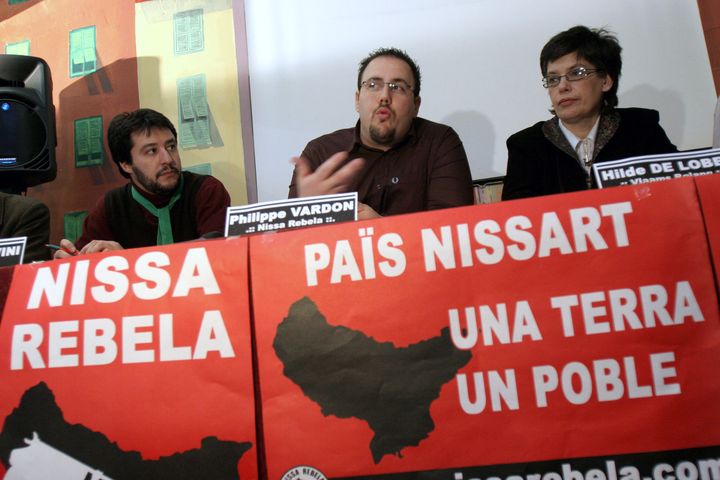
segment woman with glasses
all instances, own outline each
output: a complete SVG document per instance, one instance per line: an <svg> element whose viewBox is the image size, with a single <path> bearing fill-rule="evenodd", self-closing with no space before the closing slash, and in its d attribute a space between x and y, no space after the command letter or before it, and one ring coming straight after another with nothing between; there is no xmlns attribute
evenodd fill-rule
<svg viewBox="0 0 720 480"><path fill-rule="evenodd" d="M503 200L536 196L588 189L594 186L590 170L593 163L619 159L635 156L673 152L677 151L660 125L658 111L638 108L616 108L618 103L617 93L621 67L621 48L615 36L604 30L577 26L553 36L544 47L540 56L543 86L548 90L554 117L525 129L507 138L508 163L502 196Z"/></svg>

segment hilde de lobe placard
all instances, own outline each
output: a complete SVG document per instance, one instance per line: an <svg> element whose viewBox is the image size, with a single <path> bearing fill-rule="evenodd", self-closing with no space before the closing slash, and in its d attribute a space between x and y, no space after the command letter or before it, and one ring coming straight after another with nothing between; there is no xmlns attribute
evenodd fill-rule
<svg viewBox="0 0 720 480"><path fill-rule="evenodd" d="M720 394L720 382L714 371L720 357L718 308L704 227L692 178L674 181L431 212L252 238L250 244L254 309L268 478L380 478L386 474L405 474L392 478L558 480L563 478L605 480L655 478L715 478L720 441L720 412L710 400Z"/></svg>
<svg viewBox="0 0 720 480"><path fill-rule="evenodd" d="M621 185L637 185L685 177L713 175L720 172L720 149L715 148L680 152L632 157L593 164L592 173L599 188L611 187Z"/></svg>
<svg viewBox="0 0 720 480"><path fill-rule="evenodd" d="M153 478L258 479L251 357L246 239L235 238L77 256L71 259L16 267L0 325L0 382L3 386L0 398L0 470L15 478L59 478L148 479Z"/></svg>

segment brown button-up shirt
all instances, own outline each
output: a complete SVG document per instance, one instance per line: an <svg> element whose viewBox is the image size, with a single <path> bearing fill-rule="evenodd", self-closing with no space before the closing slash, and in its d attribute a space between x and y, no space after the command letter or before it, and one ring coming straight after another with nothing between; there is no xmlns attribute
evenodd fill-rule
<svg viewBox="0 0 720 480"><path fill-rule="evenodd" d="M473 204L472 180L467 157L459 137L451 127L416 117L407 135L401 142L386 151L366 147L360 142L359 121L356 127L336 131L313 140L307 145L302 154L315 169L332 155L341 151L349 151L348 161L360 157L366 160L364 168L358 176L351 191L357 190L359 201L368 205L381 215L391 215ZM289 193L290 199L297 196L294 172Z"/></svg>

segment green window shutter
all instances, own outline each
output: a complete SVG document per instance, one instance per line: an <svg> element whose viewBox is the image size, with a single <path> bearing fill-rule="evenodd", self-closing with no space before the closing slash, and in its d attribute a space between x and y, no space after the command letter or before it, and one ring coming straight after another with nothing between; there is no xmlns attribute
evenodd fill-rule
<svg viewBox="0 0 720 480"><path fill-rule="evenodd" d="M8 5L19 4L19 3L23 3L29 0L8 0Z"/></svg>
<svg viewBox="0 0 720 480"><path fill-rule="evenodd" d="M75 120L74 124L75 154L75 166L78 168L91 166L102 165L104 161L103 138L103 124L101 116L94 116Z"/></svg>
<svg viewBox="0 0 720 480"><path fill-rule="evenodd" d="M183 55L202 51L204 47L203 14L203 9L195 9L176 13L173 18L174 50L174 55Z"/></svg>
<svg viewBox="0 0 720 480"><path fill-rule="evenodd" d="M70 77L74 77L83 76L94 72L97 68L96 41L96 26L91 26L74 30L70 32Z"/></svg>
<svg viewBox="0 0 720 480"><path fill-rule="evenodd" d="M212 142L210 133L209 110L206 91L206 79L204 74L177 79L179 122L179 142L181 147L185 149L211 146Z"/></svg>
<svg viewBox="0 0 720 480"><path fill-rule="evenodd" d="M18 42L6 44L5 51L6 54L20 55L24 55L29 56L30 54L30 40L24 40Z"/></svg>
<svg viewBox="0 0 720 480"><path fill-rule="evenodd" d="M212 175L212 169L210 163L204 163L196 165L185 167L182 170L202 175Z"/></svg>
<svg viewBox="0 0 720 480"><path fill-rule="evenodd" d="M88 216L88 211L76 211L74 212L69 212L64 214L64 238L66 238L74 243L81 236L83 223L84 219Z"/></svg>

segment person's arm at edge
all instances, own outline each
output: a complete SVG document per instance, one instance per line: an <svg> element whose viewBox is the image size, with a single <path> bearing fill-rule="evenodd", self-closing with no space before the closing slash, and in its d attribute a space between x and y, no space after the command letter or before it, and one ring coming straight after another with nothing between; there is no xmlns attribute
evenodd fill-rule
<svg viewBox="0 0 720 480"><path fill-rule="evenodd" d="M50 251L46 245L49 240L50 218L50 212L48 207L42 202L33 203L23 214L15 236L25 236L27 239L24 257L24 263L47 260L51 258Z"/></svg>
<svg viewBox="0 0 720 480"><path fill-rule="evenodd" d="M58 259L65 258L79 254L94 253L122 249L123 247L112 239L113 235L106 218L104 210L104 194L97 202L83 222L83 227L81 236L74 243L67 239L61 239L60 246L64 248L56 251L53 258Z"/></svg>
<svg viewBox="0 0 720 480"><path fill-rule="evenodd" d="M514 135L507 139L506 144L508 152L508 157L505 178L503 182L502 201L508 200L532 197L539 195L534 189L530 179L533 175L527 162L528 155L524 153L515 140Z"/></svg>
<svg viewBox="0 0 720 480"><path fill-rule="evenodd" d="M474 203L472 178L467 156L460 138L452 128L448 127L437 149L437 156L433 163L428 188L427 202L426 206L428 210L432 210L460 206L470 205Z"/></svg>
<svg viewBox="0 0 720 480"><path fill-rule="evenodd" d="M198 233L198 237L215 232L224 233L227 207L231 205L230 195L222 183L214 177L210 176L201 184L196 195L196 222Z"/></svg>
<svg viewBox="0 0 720 480"><path fill-rule="evenodd" d="M673 153L678 151L677 147L673 144L660 124L660 119L659 112L655 110L651 110L652 114L652 120L653 120L649 143L652 145L652 151L647 153L650 154Z"/></svg>

